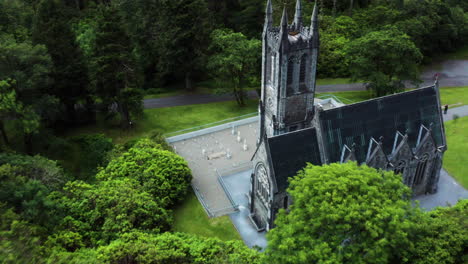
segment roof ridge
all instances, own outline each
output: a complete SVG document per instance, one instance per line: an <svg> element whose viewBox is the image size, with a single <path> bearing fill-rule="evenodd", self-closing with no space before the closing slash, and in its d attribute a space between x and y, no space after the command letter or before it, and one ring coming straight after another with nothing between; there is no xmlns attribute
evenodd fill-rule
<svg viewBox="0 0 468 264"><path fill-rule="evenodd" d="M433 90L435 87L435 85L430 85L432 86L428 86L419 88L415 88L409 91L406 91L398 93L387 95L379 97L373 98L363 101L350 104L348 104L338 107L325 110L322 111L326 112L344 108L351 106L355 106L356 105L365 103L377 100L380 100L384 98L388 98L396 96L400 96L404 94L408 94L420 91L420 90L432 88Z"/></svg>

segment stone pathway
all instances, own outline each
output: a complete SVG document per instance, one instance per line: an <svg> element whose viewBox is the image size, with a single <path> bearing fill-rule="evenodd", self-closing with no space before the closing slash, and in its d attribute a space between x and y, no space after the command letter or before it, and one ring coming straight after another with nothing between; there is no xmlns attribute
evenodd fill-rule
<svg viewBox="0 0 468 264"><path fill-rule="evenodd" d="M239 211L229 215L234 225L238 231L247 246L252 248L253 246L257 246L262 248L262 249L266 248L267 242L265 235L267 235L265 231L261 232L257 232L250 220L249 217L248 201L247 194L250 187L250 175L252 171L248 170L243 172L223 177L226 187L230 192L233 199L239 207Z"/></svg>
<svg viewBox="0 0 468 264"><path fill-rule="evenodd" d="M468 116L468 105L464 105L464 106L457 107L449 109L448 110L447 114L443 115L444 122L452 120L456 114L459 118L460 117Z"/></svg>
<svg viewBox="0 0 468 264"><path fill-rule="evenodd" d="M458 183L442 168L440 176L437 193L430 195L423 195L415 197L414 200L418 200L420 202L420 206L426 210L430 210L436 207L441 206L449 206L454 205L461 199L468 199L468 190L465 189Z"/></svg>

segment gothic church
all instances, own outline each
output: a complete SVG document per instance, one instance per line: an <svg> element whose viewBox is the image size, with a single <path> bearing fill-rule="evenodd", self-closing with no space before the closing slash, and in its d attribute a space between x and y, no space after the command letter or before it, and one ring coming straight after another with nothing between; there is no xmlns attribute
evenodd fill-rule
<svg viewBox="0 0 468 264"><path fill-rule="evenodd" d="M301 12L301 1L297 0L295 17L292 25L288 24L287 12L284 8L280 27L273 26L272 9L271 0L268 0L263 36L261 101L259 105L260 125L257 147L252 159L254 169L252 174L249 195L250 216L258 231L272 228L276 214L280 208L287 208L291 202L286 191L288 184L288 178L293 176L308 163L319 165L330 163L353 161L376 168L395 171L402 174L403 182L412 189L415 195L436 192L442 161L443 153L447 149L437 82L431 86L330 109L326 109L314 104L317 62L319 50L319 39L317 7L314 8L310 28L303 24Z"/></svg>

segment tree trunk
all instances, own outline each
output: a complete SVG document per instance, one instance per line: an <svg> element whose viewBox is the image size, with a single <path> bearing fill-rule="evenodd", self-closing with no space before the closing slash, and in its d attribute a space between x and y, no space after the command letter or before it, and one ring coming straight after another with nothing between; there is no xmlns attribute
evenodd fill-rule
<svg viewBox="0 0 468 264"><path fill-rule="evenodd" d="M90 97L87 97L86 100L86 105L85 103L86 111L86 121L90 123L96 123L96 116L95 107L94 103Z"/></svg>
<svg viewBox="0 0 468 264"><path fill-rule="evenodd" d="M354 1L355 0L350 0L350 7L349 11L350 9L349 15L352 16Z"/></svg>
<svg viewBox="0 0 468 264"><path fill-rule="evenodd" d="M74 102L66 102L65 105L67 115L67 119L66 121L74 124L76 121L76 113L75 106Z"/></svg>
<svg viewBox="0 0 468 264"><path fill-rule="evenodd" d="M23 136L24 142L25 151L28 155L32 155L33 154L32 147L32 134L26 133L25 132Z"/></svg>
<svg viewBox="0 0 468 264"><path fill-rule="evenodd" d="M336 15L336 8L337 0L333 0L333 4L332 15L334 18Z"/></svg>
<svg viewBox="0 0 468 264"><path fill-rule="evenodd" d="M239 93L237 87L234 87L234 94L236 101L239 106L242 106L242 103L240 99Z"/></svg>
<svg viewBox="0 0 468 264"><path fill-rule="evenodd" d="M9 140L6 133L6 130L5 130L3 121L0 121L0 131L2 135L3 140L5 144L5 145L9 145Z"/></svg>
<svg viewBox="0 0 468 264"><path fill-rule="evenodd" d="M118 108L120 113L121 119L121 125L123 128L127 128L130 127L130 115L127 106L124 104L118 103Z"/></svg>
<svg viewBox="0 0 468 264"><path fill-rule="evenodd" d="M185 73L185 86L186 90L191 91L193 91L193 86L191 76L191 72L189 71Z"/></svg>

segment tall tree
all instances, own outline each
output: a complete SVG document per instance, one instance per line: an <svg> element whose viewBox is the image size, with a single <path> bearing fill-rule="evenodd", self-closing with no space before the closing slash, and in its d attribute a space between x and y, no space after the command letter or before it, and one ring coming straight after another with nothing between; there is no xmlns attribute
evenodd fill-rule
<svg viewBox="0 0 468 264"><path fill-rule="evenodd" d="M391 28L386 30L371 32L362 37L351 42L346 49L350 72L353 80L363 80L368 82L368 88L371 89L376 96L381 96L398 92L403 90L405 86L403 81L410 81L416 85L419 80L419 70L418 66L422 59L422 55L416 46L407 35L394 28Z"/></svg>
<svg viewBox="0 0 468 264"><path fill-rule="evenodd" d="M412 229L414 225L413 219L421 214L420 210L413 209L410 199L410 189L402 183L401 176L396 175L392 172L380 171L364 166L359 166L355 163L314 166L310 164L291 179L288 191L294 202L290 207L288 212L281 210L275 223L277 226L267 234L268 246L266 251L269 263L401 263L400 253L401 249L411 246L411 242L407 235Z"/></svg>
<svg viewBox="0 0 468 264"><path fill-rule="evenodd" d="M130 40L122 24L122 18L115 5L102 5L101 12L96 33L94 57L93 64L93 77L95 84L95 92L109 108L115 106L120 115L121 125L124 127L128 127L131 121L131 113L140 113L142 106L142 97L141 92L137 89L136 70L132 53L132 48Z"/></svg>
<svg viewBox="0 0 468 264"><path fill-rule="evenodd" d="M66 111L64 118L66 122L71 123L77 122L77 105L79 102L83 103L89 99L90 93L88 89L88 70L82 52L77 44L75 40L75 36L70 27L70 20L75 14L75 10L63 4L62 0L42 0L38 5L36 15L34 19L33 36L33 40L37 43L45 44L52 59L53 65L51 76L54 81L49 93L58 97L65 107Z"/></svg>
<svg viewBox="0 0 468 264"><path fill-rule="evenodd" d="M183 77L186 90L193 90L193 76L196 71L202 69L204 64L209 37L211 29L210 16L205 0L163 0L161 8L161 22L158 34L160 35L159 44L159 59L158 61L159 69L168 73L173 73L175 77Z"/></svg>
<svg viewBox="0 0 468 264"><path fill-rule="evenodd" d="M14 121L19 128L18 130L22 132L27 153L32 155L31 135L37 132L40 124L39 121L39 116L34 112L30 106L25 106L19 101L17 99L15 90L11 88L11 84L15 81L8 80L0 81L0 130L4 143L8 146L9 141L5 127L5 123L8 121Z"/></svg>
<svg viewBox="0 0 468 264"><path fill-rule="evenodd" d="M236 33L229 29L222 30L220 29L213 31L211 48L214 53L211 57L208 65L221 87L224 87L221 92L230 92L235 96L237 103L241 106L245 105L245 86L258 84L258 78L260 67L259 55L261 48L261 42L256 39L248 39L241 33Z"/></svg>

